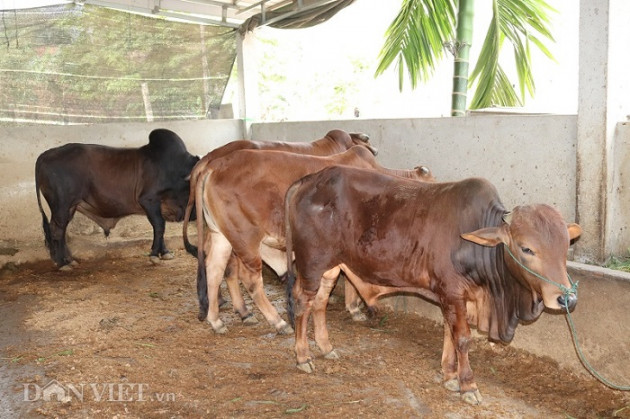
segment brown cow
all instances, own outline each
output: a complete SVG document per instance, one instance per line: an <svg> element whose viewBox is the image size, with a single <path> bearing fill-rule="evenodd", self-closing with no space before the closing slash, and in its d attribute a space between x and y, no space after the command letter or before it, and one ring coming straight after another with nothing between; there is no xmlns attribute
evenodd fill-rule
<svg viewBox="0 0 630 419"><path fill-rule="evenodd" d="M210 162L238 150L250 149L255 150L267 150L291 152L299 154L321 156L331 155L343 152L354 146L359 145L366 147L375 155L377 154L377 149L369 143L369 136L363 133L348 133L342 130L335 129L328 132L323 138L310 142L255 141L251 140L239 140L233 141L215 149L208 153L196 164L191 173L191 190L194 190L198 176L203 173ZM195 255L196 251L185 237L185 244L187 249L191 254ZM192 192L188 203L187 214L190 214L194 197ZM183 232L186 234L186 227Z"/></svg>
<svg viewBox="0 0 630 419"><path fill-rule="evenodd" d="M188 238L188 221L190 217L194 200L194 192L199 175L205 172L207 165L212 161L225 156L235 151L244 149L282 151L306 155L323 156L341 153L356 145L365 147L376 156L377 150L369 141L369 136L363 133L348 133L342 130L335 129L326 133L323 138L309 142L254 141L248 140L239 140L228 143L209 152L196 164L191 173L190 180L190 194L184 217L183 230L183 240L186 251L197 258L197 247L191 244ZM364 320L365 316L360 310L360 299L351 285L346 284L346 305L355 320ZM227 275L236 276L239 269L235 258L231 258L226 271ZM426 167L417 167L418 176L430 181L434 179ZM245 321L250 324L256 323L256 318L248 313ZM219 305L221 306L225 303L219 291Z"/></svg>
<svg viewBox="0 0 630 419"><path fill-rule="evenodd" d="M284 248L284 195L290 184L303 176L334 164L352 165L385 172L389 171L377 163L372 153L364 147L356 146L343 153L327 157L302 155L275 151L243 150L233 152L222 158L209 162L204 173L199 175L195 190L198 238L198 295L200 303L200 320L207 319L218 334L228 331L219 317L219 308L217 294L224 271L233 252L238 261L238 276L269 323L282 333L293 332L267 299L263 290L262 271L263 260L280 275L286 272ZM251 316L239 292L236 273L231 272L226 278L233 306L245 322ZM401 171L400 174L417 177L417 171ZM209 228L209 233L204 241L204 219Z"/></svg>
<svg viewBox="0 0 630 419"><path fill-rule="evenodd" d="M479 330L488 334L489 339L510 343L519 321L529 322L538 318L545 306L551 309L574 308L578 299L566 272L566 256L570 241L580 236L581 228L576 224L566 224L557 210L547 205L518 206L507 216L496 190L488 181L476 178L450 183L431 183L414 182L366 170L339 166L328 168L299 180L288 191L286 197L286 253L294 253L297 281L289 258L287 287L290 319L295 315L297 367L307 372L314 371L306 335L308 319L312 310L316 343L328 359L338 357L329 341L325 320L326 303L337 276L343 271L370 307L381 295L397 292L416 293L439 304L444 317L444 340L442 367L446 388L460 393L467 403L477 404L482 400L467 358L471 339L468 321L473 321Z"/></svg>

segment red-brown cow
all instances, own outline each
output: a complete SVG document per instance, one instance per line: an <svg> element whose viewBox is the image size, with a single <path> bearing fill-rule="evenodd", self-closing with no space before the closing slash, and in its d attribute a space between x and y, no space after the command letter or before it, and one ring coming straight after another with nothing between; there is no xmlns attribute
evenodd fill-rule
<svg viewBox="0 0 630 419"><path fill-rule="evenodd" d="M191 244L188 238L188 221L190 217L194 200L196 184L200 174L204 173L208 164L212 161L225 156L235 151L244 149L257 150L283 151L306 155L323 156L341 153L354 146L364 146L376 156L377 150L369 141L369 136L363 133L348 133L342 130L335 129L326 133L323 138L309 142L254 141L248 140L239 140L231 142L215 149L204 156L195 166L191 172L190 179L190 194L184 217L183 230L183 240L186 251L197 258L197 247ZM350 284L346 284L346 305L355 320L365 320L365 315L359 310L361 300ZM239 269L236 259L231 257L225 273L229 276L236 276ZM418 176L429 181L434 180L426 167L417 167ZM249 324L256 323L256 318L248 313L245 321ZM219 305L221 306L225 303L219 291Z"/></svg>
<svg viewBox="0 0 630 419"><path fill-rule="evenodd" d="M250 140L239 140L233 141L215 149L208 153L196 164L191 173L191 191L194 190L197 179L200 174L204 172L208 164L212 161L225 156L235 151L244 149L282 151L306 155L325 156L341 153L349 149L354 146L359 145L366 147L375 155L377 154L377 149L369 143L369 136L363 133L348 133L342 130L336 129L328 132L323 138L309 142L256 141ZM196 250L185 237L185 243L187 250L195 256ZM194 197L194 193L190 193L190 198L188 203L187 214L190 214ZM186 227L183 232L186 234Z"/></svg>
<svg viewBox="0 0 630 419"><path fill-rule="evenodd" d="M400 291L419 294L440 305L444 318L444 340L442 367L446 388L459 392L467 403L477 404L482 400L467 358L471 339L468 320L491 339L509 343L520 320L529 322L538 318L545 306L551 309L574 308L577 300L566 271L566 256L570 241L580 236L581 228L576 224L566 224L556 209L546 205L517 206L508 216L494 186L485 180L476 178L450 183L430 183L414 182L366 170L338 166L328 168L299 180L288 191L286 197L286 253L294 252L297 281L293 272L292 262L288 264L289 317L295 316L297 367L311 373L313 366L306 335L309 315L313 313L315 340L323 354L330 359L338 357L329 341L325 320L325 310L328 297L339 273L343 271L370 307L379 296ZM531 272L555 282L546 282Z"/></svg>
<svg viewBox="0 0 630 419"><path fill-rule="evenodd" d="M263 290L262 265L263 260L280 275L286 272L286 257L284 251L284 195L289 186L297 179L331 165L340 164L362 167L384 172L389 170L379 165L370 151L364 147L356 146L343 153L327 157L302 155L275 151L243 150L233 152L222 158L209 162L204 173L199 176L195 190L198 238L198 295L200 303L200 320L207 319L217 333L223 333L227 331L219 316L217 293L230 257L233 253L238 261L238 276L232 271L226 278L233 306L245 322L252 317L239 292L237 278L241 280L265 318L281 333L289 333L293 331L280 316L268 300ZM389 171L403 175L417 177L417 171ZM204 241L204 224L208 224L209 232Z"/></svg>
<svg viewBox="0 0 630 419"><path fill-rule="evenodd" d="M306 155L325 156L341 153L357 145L365 147L376 156L378 150L370 144L368 135L361 133L348 133L342 130L335 129L328 132L323 138L309 142L254 141L250 140L235 140L213 150L200 159L193 168L190 175L190 193L184 217L183 232L184 246L189 253L197 257L197 248L189 242L187 235L187 229L195 197L195 189L199 176L205 173L209 163L217 159L239 150L257 150L280 151ZM422 167L417 167L418 172L426 169ZM428 178L432 176L428 172L424 176Z"/></svg>

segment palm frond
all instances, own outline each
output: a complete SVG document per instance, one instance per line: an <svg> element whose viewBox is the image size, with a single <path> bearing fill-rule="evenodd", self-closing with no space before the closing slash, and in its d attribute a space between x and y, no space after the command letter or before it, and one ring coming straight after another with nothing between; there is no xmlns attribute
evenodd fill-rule
<svg viewBox="0 0 630 419"><path fill-rule="evenodd" d="M483 91L478 88L475 92L470 108L473 109L478 109L496 106L506 106L508 107L521 106L522 103L511 82L500 65L496 69L495 76L487 82L492 83L492 84L487 85Z"/></svg>
<svg viewBox="0 0 630 419"><path fill-rule="evenodd" d="M541 39L554 40L548 27L550 24L549 13L556 11L543 0L493 0L493 17L479 58L470 79L471 85L476 82L480 94L476 92L471 105L472 109L490 106L514 106L523 102L527 91L531 97L535 92L535 86L532 69L530 44L533 44L548 57L553 59L552 55ZM513 48L520 94L514 101L514 88L497 64L503 40L507 39ZM493 89L507 89L499 93Z"/></svg>
<svg viewBox="0 0 630 419"><path fill-rule="evenodd" d="M400 11L385 33L385 43L379 54L379 62L374 76L382 74L393 62L397 64L399 72L399 87L402 91L403 83L405 66L411 82L412 89L416 87L419 80L424 82L432 76L437 63L444 56L444 43L452 39L455 30L456 12L455 0L404 0Z"/></svg>

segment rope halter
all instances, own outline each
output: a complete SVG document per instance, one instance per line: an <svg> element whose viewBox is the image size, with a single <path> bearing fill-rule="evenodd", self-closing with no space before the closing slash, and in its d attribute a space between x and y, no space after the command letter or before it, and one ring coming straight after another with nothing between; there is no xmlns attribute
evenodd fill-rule
<svg viewBox="0 0 630 419"><path fill-rule="evenodd" d="M577 289L579 281L573 282L568 272L567 273L567 277L572 287L568 288L562 284L561 284L550 279L546 278L530 269L517 259L506 244L504 244L504 248L506 249L508 253L517 264L526 271L534 276L539 279L555 286L559 288L562 292L565 298L565 301L568 301L569 295L574 294L577 298ZM565 305L567 312L569 311L568 306L569 305Z"/></svg>

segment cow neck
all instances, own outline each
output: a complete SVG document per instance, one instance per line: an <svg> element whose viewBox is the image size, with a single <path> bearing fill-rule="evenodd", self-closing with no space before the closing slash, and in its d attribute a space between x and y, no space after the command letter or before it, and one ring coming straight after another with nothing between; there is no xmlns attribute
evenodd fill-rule
<svg viewBox="0 0 630 419"><path fill-rule="evenodd" d="M541 315L543 305L532 300L532 292L526 284L509 270L505 262L504 247L500 245L493 247L482 246L470 243L465 245L472 254L472 260L467 260L473 264L465 270L467 277L477 285L485 289L489 295L487 302L490 306L488 312L490 316L488 333L491 340L499 340L508 344L513 338L516 327L520 321L531 322ZM504 207L498 202L493 202L485 212L483 218L483 227L498 227L503 223Z"/></svg>

